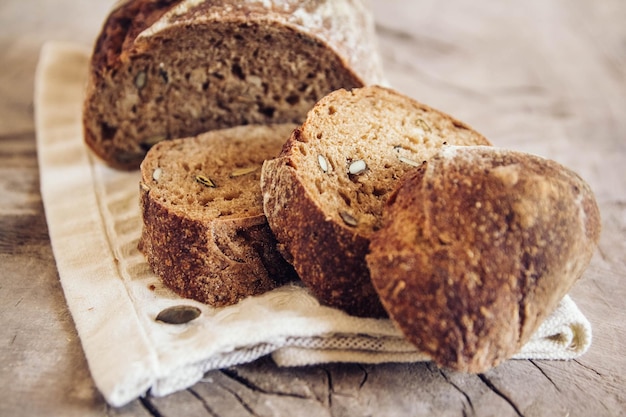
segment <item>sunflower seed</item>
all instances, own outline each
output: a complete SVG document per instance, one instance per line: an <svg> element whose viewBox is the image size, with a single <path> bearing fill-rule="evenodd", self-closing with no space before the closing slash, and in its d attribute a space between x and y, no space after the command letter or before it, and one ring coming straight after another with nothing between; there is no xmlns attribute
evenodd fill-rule
<svg viewBox="0 0 626 417"><path fill-rule="evenodd" d="M157 315L155 320L163 322L169 324L184 324L189 322L199 317L201 313L200 309L196 307L187 305L179 305L164 309Z"/></svg>
<svg viewBox="0 0 626 417"><path fill-rule="evenodd" d="M157 167L153 172L152 176L153 180L158 182L162 174L162 169L159 167Z"/></svg>

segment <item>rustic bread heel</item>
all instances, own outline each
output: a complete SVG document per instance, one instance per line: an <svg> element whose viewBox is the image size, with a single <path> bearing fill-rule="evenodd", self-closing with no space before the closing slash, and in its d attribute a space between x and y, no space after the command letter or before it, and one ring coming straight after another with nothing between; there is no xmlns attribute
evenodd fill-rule
<svg viewBox="0 0 626 417"><path fill-rule="evenodd" d="M441 366L468 372L484 372L515 354L554 309L587 267L600 235L600 216L592 191L580 177L557 163L527 154L488 147L448 147L418 169L408 174L388 201L384 216L384 225L372 238L367 260L373 282L387 311L408 339Z"/></svg>

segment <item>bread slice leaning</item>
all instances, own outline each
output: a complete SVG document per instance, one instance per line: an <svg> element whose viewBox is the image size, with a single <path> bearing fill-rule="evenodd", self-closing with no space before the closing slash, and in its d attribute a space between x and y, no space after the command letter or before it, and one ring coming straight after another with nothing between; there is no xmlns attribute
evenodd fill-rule
<svg viewBox="0 0 626 417"><path fill-rule="evenodd" d="M279 157L264 163L261 179L264 211L283 253L294 266L300 277L323 304L339 308L353 315L382 317L386 314L371 283L365 259L371 237L382 225L382 211L387 197L403 174L421 164L445 144L466 145L489 145L484 137L460 121L395 91L376 86L335 91L318 102L308 114L304 124L294 131Z"/></svg>
<svg viewBox="0 0 626 417"><path fill-rule="evenodd" d="M576 174L555 162L524 153L490 147L447 147L417 170L409 173L387 202L383 226L372 239L367 260L373 282L387 311L408 339L441 366L465 372L484 372L516 354L567 293L588 265L600 235L600 215L593 193L587 184Z"/></svg>
<svg viewBox="0 0 626 417"><path fill-rule="evenodd" d="M274 0L175 0L171 1L127 0L120 3L108 16L97 39L91 60L83 114L85 140L92 150L112 167L137 170L147 150L161 140L191 136L211 130L249 124L301 123L307 112L319 98L339 87L349 88L382 81L382 71L376 43L372 16L360 1L342 0L298 1Z"/></svg>
<svg viewBox="0 0 626 417"><path fill-rule="evenodd" d="M190 298L218 307L234 304L246 297L259 294L272 289L296 277L292 267L282 258L276 249L276 243L263 213L259 179L263 160L276 156L296 125L289 124L269 126L245 126L210 132L195 137L162 142L151 149L141 165L140 197L143 226L139 246L151 267L167 286L183 297Z"/></svg>

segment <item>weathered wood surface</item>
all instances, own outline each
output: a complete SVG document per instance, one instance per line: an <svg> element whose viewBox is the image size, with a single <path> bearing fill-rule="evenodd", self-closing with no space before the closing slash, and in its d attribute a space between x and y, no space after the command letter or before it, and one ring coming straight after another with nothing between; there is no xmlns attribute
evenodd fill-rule
<svg viewBox="0 0 626 417"><path fill-rule="evenodd" d="M457 416L617 416L626 414L626 285L626 15L624 0L545 0L484 2L373 0L388 78L394 87L416 98L448 112L469 123L498 145L548 156L576 170L593 186L601 208L604 229L599 250L583 278L573 289L572 296L593 324L594 340L590 351L578 360L567 362L537 361L511 361L482 375L463 375L437 369L430 364L398 364L376 365L343 364L281 370L266 358L252 364L207 374L203 381L185 391L163 398L144 398L117 410L107 406L93 385L71 317L66 308L49 241L39 189L32 102L33 76L40 46L45 39L70 40L90 45L112 1L72 1L2 0L0 9L0 416L58 415L63 416L295 416L434 415Z"/></svg>

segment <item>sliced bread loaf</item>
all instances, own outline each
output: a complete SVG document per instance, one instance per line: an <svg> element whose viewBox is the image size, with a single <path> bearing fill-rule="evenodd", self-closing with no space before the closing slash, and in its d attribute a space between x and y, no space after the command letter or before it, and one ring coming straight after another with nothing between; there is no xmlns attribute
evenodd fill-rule
<svg viewBox="0 0 626 417"><path fill-rule="evenodd" d="M557 163L527 154L488 147L447 147L417 170L408 174L397 191L388 199L383 228L373 236L367 258L372 280L387 311L409 340L441 366L468 372L484 372L516 353L554 309L587 267L600 235L600 216L592 191L580 177Z"/></svg>
<svg viewBox="0 0 626 417"><path fill-rule="evenodd" d="M296 125L285 124L272 126L244 126L210 132L194 137L163 142L150 149L141 166L141 204L143 227L139 248L145 255L150 266L167 286L183 297L190 298L218 307L233 304L246 297L267 291L295 277L295 273L276 250L276 243L263 213L259 179L263 160L276 156Z"/></svg>
<svg viewBox="0 0 626 417"><path fill-rule="evenodd" d="M278 159L264 162L261 180L264 210L283 253L293 264L301 279L324 304L340 308L353 315L381 317L386 314L371 283L365 257L372 234L382 226L382 210L387 197L403 174L428 159L445 144L468 145L488 145L486 139L463 123L443 113L392 90L376 86L347 90L337 90L319 101L309 113L303 125L294 131Z"/></svg>
<svg viewBox="0 0 626 417"><path fill-rule="evenodd" d="M109 15L96 42L91 61L83 116L85 142L112 167L136 169L149 148L161 140L191 136L210 130L248 124L301 123L307 111L324 95L340 87L348 88L382 81L382 70L376 49L373 19L360 0L326 0L304 1L278 0L129 0L120 3Z"/></svg>

